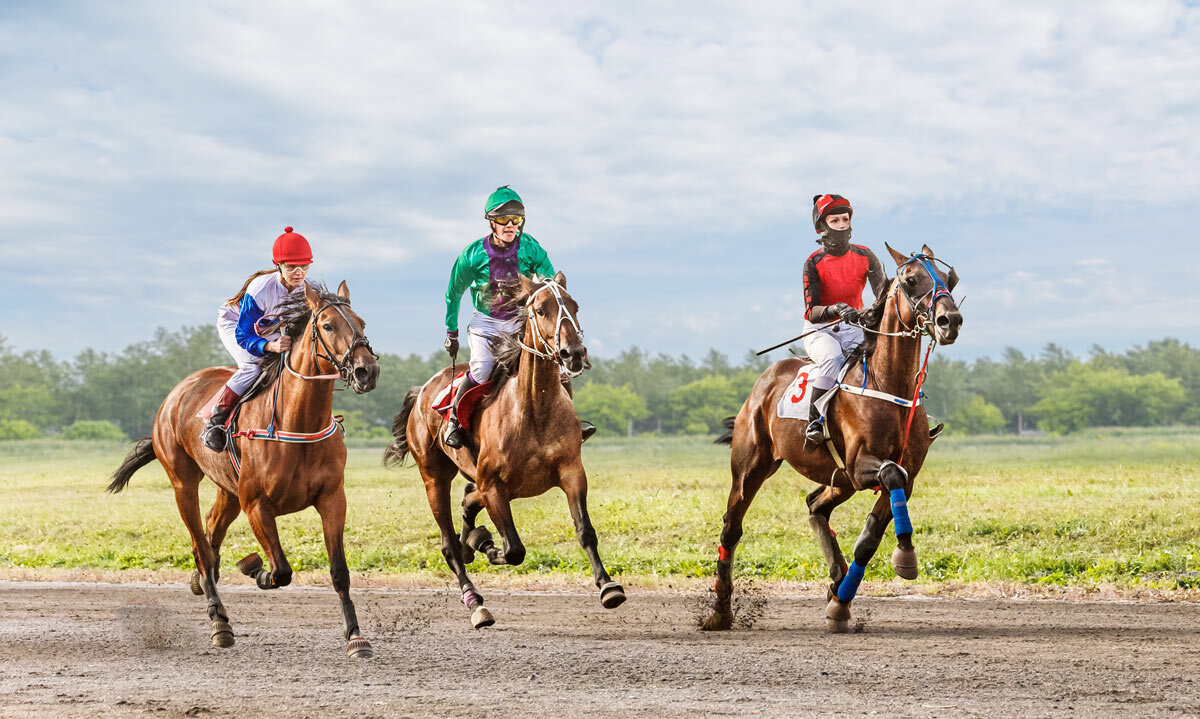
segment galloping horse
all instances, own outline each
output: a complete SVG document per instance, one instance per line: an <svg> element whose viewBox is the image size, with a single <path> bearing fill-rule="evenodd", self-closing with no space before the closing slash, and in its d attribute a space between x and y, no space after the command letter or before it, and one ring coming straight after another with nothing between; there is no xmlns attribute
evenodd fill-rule
<svg viewBox="0 0 1200 719"><path fill-rule="evenodd" d="M604 608L614 608L626 600L622 587L608 576L597 551L597 539L586 508L587 478L581 459L582 434L572 401L560 378L560 369L576 376L585 366L586 352L577 320L577 304L566 291L566 280L561 271L554 278L535 281L524 278L513 304L522 306L525 323L510 343L497 349L497 376L493 377L493 388L470 421L470 442L455 451L441 440L441 416L432 407L438 390L454 379L452 368L440 371L422 386L411 389L393 423L394 442L384 453L385 466L399 465L410 451L423 480L431 510L440 529L442 555L457 579L474 628L489 626L495 622L465 570L478 550L493 564L520 565L526 551L514 527L510 504L513 499L537 496L556 486L564 491L580 543L589 557ZM451 482L460 471L468 480L463 501L462 536L454 534L450 494ZM487 528L474 526L478 513L485 507L503 540L503 549L495 547ZM516 365L515 377L505 377Z"/></svg>
<svg viewBox="0 0 1200 719"><path fill-rule="evenodd" d="M303 297L284 307L281 319L295 341L290 354L269 356L264 362L263 380L276 376L273 388L268 381L260 382L261 393L248 393L239 415L240 426L253 429L237 432L232 440L240 454L240 473L235 466L235 454L210 452L199 437L206 423L197 415L232 373L229 367L208 368L191 374L169 393L155 418L152 437L140 439L115 474L108 491L121 492L136 470L158 458L170 479L180 514L192 538L197 571L192 580L192 591L207 597L213 646L230 647L234 642L229 616L217 592L220 547L229 526L244 509L254 533L270 560L270 570L264 569L257 552L238 562L238 567L264 590L289 585L293 573L280 545L275 518L314 506L321 517L333 585L341 601L348 656L362 659L373 655L369 642L361 636L349 589L349 574L343 547L346 504L344 489L345 444L331 413L335 379L341 378L360 395L374 388L380 370L363 330L365 323L351 310L347 285L343 281L334 295L320 286L309 285ZM216 484L219 492L205 524L202 520L197 487L206 475ZM308 343L300 338L307 329Z"/></svg>
<svg viewBox="0 0 1200 719"><path fill-rule="evenodd" d="M893 515L898 544L891 560L896 573L905 579L916 579L917 567L906 503L932 440L924 409L919 405L908 413L925 371L921 363L921 336L928 335L932 344L949 345L956 340L963 319L950 293L958 281L957 273L947 265L948 275L937 266L933 251L926 244L920 253L908 257L887 246L899 269L889 288L861 318L869 339L847 362L849 367L827 411L829 435L845 465L841 468L827 445L806 444L803 420L779 417L775 409L785 391L808 363L795 357L776 362L760 376L736 418L731 418L731 433L717 440L731 442L732 484L720 539L713 613L704 624L704 629L723 630L732 627L732 570L734 551L743 534L742 520L761 485L786 461L807 478L824 485L807 494L810 522L828 564L831 581L825 618L831 632L848 632L850 613L849 605ZM832 511L859 490L882 490L854 547L854 562L848 567L829 524Z"/></svg>

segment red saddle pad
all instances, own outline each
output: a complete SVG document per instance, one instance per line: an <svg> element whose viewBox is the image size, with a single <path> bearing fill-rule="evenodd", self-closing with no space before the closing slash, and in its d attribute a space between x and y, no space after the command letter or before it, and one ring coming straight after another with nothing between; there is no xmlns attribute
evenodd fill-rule
<svg viewBox="0 0 1200 719"><path fill-rule="evenodd" d="M470 420L481 399L487 394L491 381L469 387L458 406L458 423L465 428L470 429ZM465 375L465 371L456 376L453 381L443 387L435 398L432 407L436 411L445 419L448 419L450 409L460 386Z"/></svg>

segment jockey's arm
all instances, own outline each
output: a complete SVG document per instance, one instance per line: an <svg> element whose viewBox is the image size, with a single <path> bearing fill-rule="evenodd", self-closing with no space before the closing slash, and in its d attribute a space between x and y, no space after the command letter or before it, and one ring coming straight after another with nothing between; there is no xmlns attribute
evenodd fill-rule
<svg viewBox="0 0 1200 719"><path fill-rule="evenodd" d="M532 273L541 277L550 278L554 276L556 272L545 251L535 240L531 247L533 251L531 255L532 265Z"/></svg>
<svg viewBox="0 0 1200 719"><path fill-rule="evenodd" d="M457 336L459 313L463 294L469 287L474 279L474 269L471 265L469 254L470 246L460 254L452 268L445 298L446 306L445 322L447 334L451 336Z"/></svg>
<svg viewBox="0 0 1200 719"><path fill-rule="evenodd" d="M874 297L877 299L887 290L888 280L887 276L880 262L873 252L868 249L868 272L867 276L871 286Z"/></svg>
<svg viewBox="0 0 1200 719"><path fill-rule="evenodd" d="M819 323L831 321L839 316L833 306L821 305L821 280L815 264L810 257L805 263L803 275L805 302L805 316L811 323Z"/></svg>
<svg viewBox="0 0 1200 719"><path fill-rule="evenodd" d="M235 340L237 344L251 354L260 357L264 355L268 341L257 334L256 324L264 315L263 309L259 307L253 296L248 292L242 296L240 308L240 315L235 331Z"/></svg>

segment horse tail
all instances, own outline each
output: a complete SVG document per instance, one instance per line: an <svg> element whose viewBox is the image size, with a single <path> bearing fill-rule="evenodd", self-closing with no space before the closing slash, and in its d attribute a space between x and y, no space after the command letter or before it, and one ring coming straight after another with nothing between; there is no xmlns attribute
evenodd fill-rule
<svg viewBox="0 0 1200 719"><path fill-rule="evenodd" d="M731 416L726 418L722 421L722 425L727 431L718 436L714 441L714 444L721 444L732 445L733 439L733 431L736 419L736 416Z"/></svg>
<svg viewBox="0 0 1200 719"><path fill-rule="evenodd" d="M154 452L152 438L144 437L137 441L119 468L114 472L112 481L107 488L108 493L118 493L125 488L137 470L155 460L156 456Z"/></svg>
<svg viewBox="0 0 1200 719"><path fill-rule="evenodd" d="M409 390L404 399L400 412L395 415L392 428L393 441L384 452L383 465L390 468L402 465L409 451L407 433L407 423L421 388L417 386Z"/></svg>

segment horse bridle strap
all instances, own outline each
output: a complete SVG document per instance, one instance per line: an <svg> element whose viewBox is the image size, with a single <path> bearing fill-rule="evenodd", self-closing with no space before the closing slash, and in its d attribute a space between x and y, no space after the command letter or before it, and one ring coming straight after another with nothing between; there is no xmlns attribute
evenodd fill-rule
<svg viewBox="0 0 1200 719"><path fill-rule="evenodd" d="M901 268L913 263L918 263L928 274L933 282L933 288L916 300L909 294L898 272L892 291L892 297L896 306L897 317L908 332L913 332L915 337L923 333L935 338L928 328L933 325L936 302L944 297L953 298L950 290L937 274L932 263L937 261L949 269L951 279L957 276L956 270L944 261L924 254L914 253ZM904 322L900 313L898 295L902 293L916 316L916 326L910 329ZM928 303L923 311L920 306L923 301Z"/></svg>
<svg viewBox="0 0 1200 719"><path fill-rule="evenodd" d="M566 309L561 293L561 287L552 279L547 279L540 288L534 291L526 302L527 308L538 294L543 291L549 289L556 299L558 306L558 313L555 324L554 337L555 341L553 351L549 350L550 344L541 334L537 321L533 318L526 318L532 325L532 331L534 336L533 347L528 346L518 339L518 343L522 349L531 353L538 357L555 362L569 376L573 378L582 374L582 370L573 373L561 360L561 328L564 322L569 322L581 339L583 332L575 319ZM539 344L546 349L542 350L536 349Z"/></svg>
<svg viewBox="0 0 1200 719"><path fill-rule="evenodd" d="M348 364L351 354L360 346L365 347L376 359L378 356L371 347L367 338L349 318L341 307L350 305L347 301L340 300L327 300L319 309L312 313L310 321L310 341L315 351L315 361L322 359L329 361L338 371L337 373L310 375L300 373L291 368L289 361L290 351L284 354L283 367L293 375L303 380L312 380L341 379L349 383L350 370ZM320 314L330 307L334 308L352 330L354 334L351 344L339 361L332 356L332 352L317 328L317 322Z"/></svg>

